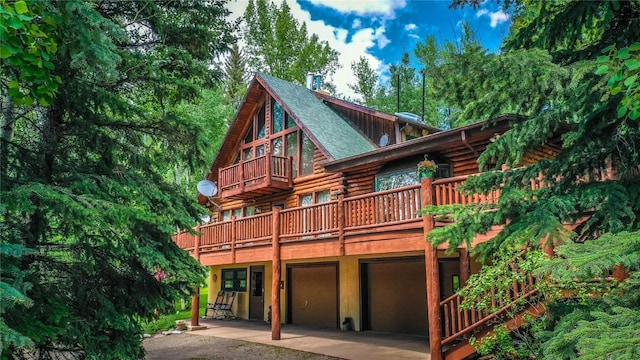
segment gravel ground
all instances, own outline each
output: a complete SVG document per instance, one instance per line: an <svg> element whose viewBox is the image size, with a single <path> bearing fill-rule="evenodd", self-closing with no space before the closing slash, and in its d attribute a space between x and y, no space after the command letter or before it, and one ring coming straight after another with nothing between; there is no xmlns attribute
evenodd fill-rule
<svg viewBox="0 0 640 360"><path fill-rule="evenodd" d="M198 360L231 359L300 360L336 360L337 358L284 348L256 343L207 336L184 334L175 334L165 336L161 335L151 338L145 339L143 343L147 354L146 360Z"/></svg>

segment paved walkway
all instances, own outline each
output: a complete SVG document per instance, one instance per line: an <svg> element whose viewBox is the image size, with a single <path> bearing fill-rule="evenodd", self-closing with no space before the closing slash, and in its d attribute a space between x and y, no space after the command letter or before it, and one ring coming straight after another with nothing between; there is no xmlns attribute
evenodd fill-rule
<svg viewBox="0 0 640 360"><path fill-rule="evenodd" d="M430 359L428 341L427 337L382 333L369 331L365 332L343 332L338 330L322 329L315 329L294 325L282 325L281 340L271 340L271 329L270 324L243 320L222 320L200 319L200 325L205 325L206 329L188 332L194 335L210 336L247 341L331 356L346 359L365 359L369 360L386 359Z"/></svg>

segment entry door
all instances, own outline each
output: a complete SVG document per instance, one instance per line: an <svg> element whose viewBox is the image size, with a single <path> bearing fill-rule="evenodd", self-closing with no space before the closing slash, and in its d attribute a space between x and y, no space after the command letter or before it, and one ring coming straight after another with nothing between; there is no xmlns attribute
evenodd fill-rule
<svg viewBox="0 0 640 360"><path fill-rule="evenodd" d="M249 319L264 321L264 266L250 266L250 286L249 309Z"/></svg>

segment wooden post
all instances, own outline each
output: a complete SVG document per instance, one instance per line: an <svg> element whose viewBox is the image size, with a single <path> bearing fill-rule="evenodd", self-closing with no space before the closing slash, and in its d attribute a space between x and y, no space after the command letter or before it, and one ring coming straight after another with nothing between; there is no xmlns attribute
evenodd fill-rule
<svg viewBox="0 0 640 360"><path fill-rule="evenodd" d="M427 292L427 300L429 328L430 354L432 360L443 360L442 343L442 333L440 305L440 293L439 274L437 250L430 242L425 241L426 288ZM422 200L422 206L433 205L433 187L431 178L424 178L421 180ZM432 215L423 215L423 224L425 237L433 228L434 220Z"/></svg>
<svg viewBox="0 0 640 360"><path fill-rule="evenodd" d="M191 323L190 321L191 326L198 326L199 324L199 295L200 289L196 288L192 297L191 314Z"/></svg>
<svg viewBox="0 0 640 360"><path fill-rule="evenodd" d="M338 219L338 230L339 246L340 256L345 256L345 241L344 236L345 218L344 201L344 197L342 194L338 196L337 213Z"/></svg>
<svg viewBox="0 0 640 360"><path fill-rule="evenodd" d="M199 326L199 288L196 288L192 297L191 316L191 326ZM199 263L200 259L199 249L201 241L200 226L201 225L197 225L196 228L197 234L195 240L194 252L193 256Z"/></svg>
<svg viewBox="0 0 640 360"><path fill-rule="evenodd" d="M245 185L244 176L244 165L245 161L241 159L241 160L238 165L239 165L238 171L238 175L239 187L241 192L244 192Z"/></svg>
<svg viewBox="0 0 640 360"><path fill-rule="evenodd" d="M629 273L625 271L625 269L623 265L616 265L614 268L613 273L613 277L619 282L621 282L630 277Z"/></svg>
<svg viewBox="0 0 640 360"><path fill-rule="evenodd" d="M280 232L279 225L279 220L280 208L274 208L272 214L272 248L273 252L272 269L272 285L271 306L272 316L271 320L272 340L281 340L281 320L280 297L281 291L280 287L281 277L281 262L280 255L279 232Z"/></svg>
<svg viewBox="0 0 640 360"><path fill-rule="evenodd" d="M460 260L459 267L459 271L460 275L459 280L459 284L461 288L465 286L470 276L471 270L470 258L469 251L465 248L461 248L457 251L459 251Z"/></svg>
<svg viewBox="0 0 640 360"><path fill-rule="evenodd" d="M201 235L200 231L201 227L202 226L198 225L196 227L197 236L196 234L194 245L194 251L193 256L198 262L200 259L200 253Z"/></svg>
<svg viewBox="0 0 640 360"><path fill-rule="evenodd" d="M266 152L265 157L265 173L267 186L271 186L272 184L272 167L271 160L272 158L270 152Z"/></svg>
<svg viewBox="0 0 640 360"><path fill-rule="evenodd" d="M236 217L232 215L231 218L231 262L234 263L236 262L236 239L237 235L236 222Z"/></svg>

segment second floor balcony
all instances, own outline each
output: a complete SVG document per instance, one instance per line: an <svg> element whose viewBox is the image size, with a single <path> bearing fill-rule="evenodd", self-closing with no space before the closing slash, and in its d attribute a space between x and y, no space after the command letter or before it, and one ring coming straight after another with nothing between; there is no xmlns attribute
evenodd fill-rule
<svg viewBox="0 0 640 360"><path fill-rule="evenodd" d="M231 166L219 170L218 184L220 189L220 197L234 199L248 199L284 190L291 189L293 185L292 170L292 158L288 157L278 156L267 153L267 154L248 160L242 161Z"/></svg>
<svg viewBox="0 0 640 360"><path fill-rule="evenodd" d="M355 253L398 251L410 251L424 249L424 228L423 218L419 211L424 205L422 185L413 185L402 188L346 198L341 196L337 199L323 203L257 214L252 216L203 225L198 228L199 235L188 232L181 232L173 239L181 248L201 254L221 254L228 253L232 263L236 258L236 253L246 252L254 259L260 257L259 249L265 250L263 254L264 259L268 259L271 253L268 249L272 246L275 233L279 243L297 250L297 256L301 256L299 250L309 254L340 255ZM466 204L472 203L496 204L499 194L498 190L482 195L463 195L459 189L468 176L434 180L431 189L433 205ZM434 224L439 227L447 223L446 219L442 219ZM313 246L317 246L316 253L312 251Z"/></svg>

